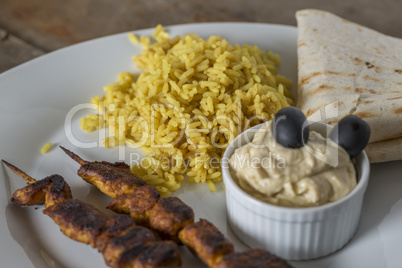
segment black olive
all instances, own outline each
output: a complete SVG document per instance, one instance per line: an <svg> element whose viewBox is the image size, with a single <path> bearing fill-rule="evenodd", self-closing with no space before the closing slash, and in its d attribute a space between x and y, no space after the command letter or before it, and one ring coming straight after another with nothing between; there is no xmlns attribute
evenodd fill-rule
<svg viewBox="0 0 402 268"><path fill-rule="evenodd" d="M307 143L309 135L309 128L306 122L306 118L304 114L298 109L294 107L285 107L277 112L272 123L272 129L273 135L276 141L283 146L289 148L301 148Z"/></svg>
<svg viewBox="0 0 402 268"><path fill-rule="evenodd" d="M347 151L351 158L358 156L363 150L366 146L369 140L371 131L370 126L365 121L358 117L354 115L348 115L339 121L334 127L329 134L329 138L337 143Z"/></svg>

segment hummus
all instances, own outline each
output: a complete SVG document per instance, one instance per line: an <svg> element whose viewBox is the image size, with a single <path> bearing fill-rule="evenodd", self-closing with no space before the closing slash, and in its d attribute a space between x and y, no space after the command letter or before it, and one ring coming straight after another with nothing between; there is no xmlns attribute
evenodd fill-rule
<svg viewBox="0 0 402 268"><path fill-rule="evenodd" d="M252 142L236 149L229 161L231 174L243 190L263 201L280 206L293 207L311 207L321 205L338 200L348 194L356 185L356 171L348 153L336 143L314 131L310 132L308 142L305 146L296 149L286 148L275 141L271 131L271 122L267 122L256 132Z"/></svg>

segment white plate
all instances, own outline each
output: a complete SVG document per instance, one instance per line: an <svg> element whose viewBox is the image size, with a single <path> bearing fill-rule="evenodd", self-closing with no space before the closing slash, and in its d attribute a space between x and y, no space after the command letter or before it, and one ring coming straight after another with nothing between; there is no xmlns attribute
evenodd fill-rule
<svg viewBox="0 0 402 268"><path fill-rule="evenodd" d="M0 75L0 124L1 128L0 157L14 164L38 180L55 172L64 176L71 186L74 197L87 201L103 210L110 199L85 183L76 174L78 165L68 158L57 146L63 145L89 160L119 161L123 158L129 163L131 153L140 153L140 151L121 148L106 149L98 146L87 149L74 146L65 129L65 121L75 140L87 144L94 141L99 142L98 134L80 132L79 127L79 117L90 110L81 109L70 118L72 107L85 108L91 96L103 94L102 87L117 80L118 73L126 71L138 72L130 57L140 52L140 47L132 45L128 40L127 34L123 33L86 42L56 51L19 66ZM74 241L64 236L50 218L42 214L42 208L21 208L9 203L10 196L14 190L23 186L25 182L3 166L0 175L0 257L2 267L105 267L102 255L89 246ZM372 173L362 212L360 228L352 241L336 253L318 260L292 263L295 267L401 267L402 233L402 195L401 162L372 165ZM297 80L296 27L250 23L208 23L166 27L172 36L195 32L204 38L210 35L221 35L232 43L246 43L256 45L263 49L268 49L280 54L282 61L281 73L291 78L296 86ZM176 194L193 208L197 218L206 218L215 224L235 245L238 251L246 248L233 234L227 226L224 193L220 185L217 193L210 193L206 185L188 184ZM204 267L186 249L182 249L183 267ZM41 156L40 149L47 141L55 144L49 153ZM153 29L134 32L139 35L152 35Z"/></svg>

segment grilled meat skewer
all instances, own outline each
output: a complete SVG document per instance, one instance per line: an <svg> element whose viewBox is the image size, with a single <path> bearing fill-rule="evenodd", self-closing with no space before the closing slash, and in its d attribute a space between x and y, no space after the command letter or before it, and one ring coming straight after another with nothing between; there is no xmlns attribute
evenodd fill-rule
<svg viewBox="0 0 402 268"><path fill-rule="evenodd" d="M137 224L148 226L159 233L163 238L181 242L185 245L202 261L210 267L241 267L236 264L236 260L247 265L243 267L264 267L289 268L290 266L283 260L264 250L254 251L250 251L246 253L235 253L233 245L212 223L202 219L194 224L194 211L179 199L174 197L161 198L159 193L154 187L143 185L138 182L139 177L134 174L125 173L125 177L121 177L119 170L124 166L129 170L129 166L123 163L93 162L86 161L67 149L61 147L71 158L78 162L81 166L77 172L82 178L96 187L104 193L114 198L111 202L108 207L118 213L129 213ZM111 194L112 189L108 186L112 183L120 185L124 190L119 190ZM132 187L133 184L129 182L127 187L122 186L131 178L138 187ZM271 259L276 261L273 266L266 266ZM91 165L90 169L86 168Z"/></svg>
<svg viewBox="0 0 402 268"><path fill-rule="evenodd" d="M158 241L158 239L152 231L142 226L136 226L130 216L126 215L118 215L108 216L91 205L76 199L72 199L70 187L60 175L52 175L38 181L28 175L18 168L3 160L4 163L13 171L27 181L28 185L15 191L10 201L20 206L28 206L45 204L46 208L42 212L51 217L65 235L76 241L88 244L102 252L105 261L109 266L116 267L132 268L147 267L176 267L181 265L180 251L176 243L169 241Z"/></svg>
<svg viewBox="0 0 402 268"><path fill-rule="evenodd" d="M206 264L210 267L227 254L234 252L234 248L231 242L225 238L223 234L211 223L205 220L194 223L194 214L191 208L176 197L161 198L159 192L153 187L138 183L139 177L132 173L121 177L121 169L126 165L129 172L129 166L124 163L92 162L87 161L63 147L60 148L81 166L77 173L86 181L98 188L102 192L114 198L111 202L108 207L118 213L129 213L136 223L147 226L159 233L162 238L167 239L171 239L177 242L184 244L202 260ZM124 189L124 194L121 189L112 193L111 184L115 184ZM130 177L136 183L137 187L131 187ZM127 187L123 186L127 183Z"/></svg>
<svg viewBox="0 0 402 268"><path fill-rule="evenodd" d="M180 243L178 236L178 232L185 226L194 222L194 211L177 197L160 198L160 195L155 188L147 185L147 183L131 172L129 166L122 162L110 163L105 161L99 162L90 162L83 159L65 148L60 146L66 154L81 165L77 173L81 177L86 181L96 187L102 192L114 199L108 207L117 212L129 212L137 224L145 225L156 231L162 238L172 240Z"/></svg>

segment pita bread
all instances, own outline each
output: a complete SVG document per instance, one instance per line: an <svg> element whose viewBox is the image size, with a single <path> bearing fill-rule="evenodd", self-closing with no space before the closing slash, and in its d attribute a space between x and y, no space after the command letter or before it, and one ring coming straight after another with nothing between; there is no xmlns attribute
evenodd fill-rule
<svg viewBox="0 0 402 268"><path fill-rule="evenodd" d="M346 20L327 12L315 10L301 10L296 13L298 25L298 64L299 68L298 95L298 107L307 115L328 123L335 123L348 114L353 114L367 121L372 130L370 142L382 141L402 137L402 40L388 36ZM380 143L371 146L372 150L380 150ZM396 158L402 159L402 150ZM385 144L391 144L388 140ZM373 159L377 157L373 154Z"/></svg>
<svg viewBox="0 0 402 268"><path fill-rule="evenodd" d="M401 160L402 158L402 137L398 138L370 143L366 146L365 151L371 163L388 162L388 161Z"/></svg>

